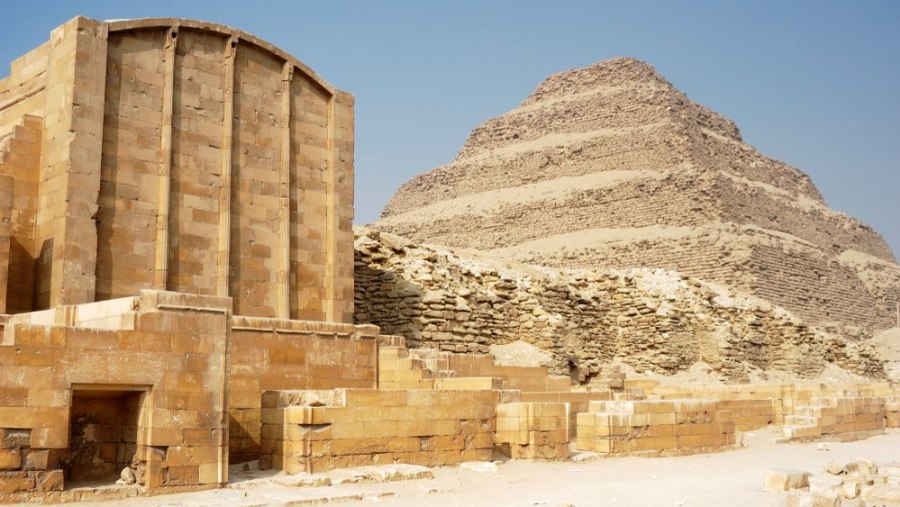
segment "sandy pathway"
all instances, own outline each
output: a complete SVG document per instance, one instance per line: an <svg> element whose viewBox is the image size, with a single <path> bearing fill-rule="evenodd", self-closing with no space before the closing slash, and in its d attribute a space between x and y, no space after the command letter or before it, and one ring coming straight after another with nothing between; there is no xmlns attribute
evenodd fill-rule
<svg viewBox="0 0 900 507"><path fill-rule="evenodd" d="M889 434L855 442L828 444L829 450L819 450L816 444L775 444L776 427L744 434L745 448L723 453L667 458L621 458L559 463L512 461L500 464L496 472L471 470L459 467L434 468L434 478L371 484L343 484L334 486L296 488L280 486L268 480L239 483L228 489L77 505L144 507L232 507L275 506L289 507L327 503L331 505L458 506L627 506L780 507L786 504L786 494L762 492L764 472L772 468L795 468L818 474L811 479L814 485L834 480L821 471L829 461L848 462L860 456L879 462L900 461L900 432L893 430Z"/></svg>

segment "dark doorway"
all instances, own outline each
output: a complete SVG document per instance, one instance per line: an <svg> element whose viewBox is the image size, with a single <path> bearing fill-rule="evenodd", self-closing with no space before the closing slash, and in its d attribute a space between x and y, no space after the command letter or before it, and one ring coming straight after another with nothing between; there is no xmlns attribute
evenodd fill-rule
<svg viewBox="0 0 900 507"><path fill-rule="evenodd" d="M132 390L90 389L73 389L70 417L70 437L69 448L62 461L67 484L76 487L85 483L114 484L124 467L132 467L138 449L137 440L141 409L146 392Z"/></svg>

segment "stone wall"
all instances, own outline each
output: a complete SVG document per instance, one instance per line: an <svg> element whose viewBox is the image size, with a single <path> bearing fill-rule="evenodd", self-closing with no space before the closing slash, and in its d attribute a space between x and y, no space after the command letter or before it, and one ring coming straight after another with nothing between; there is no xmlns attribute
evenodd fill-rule
<svg viewBox="0 0 900 507"><path fill-rule="evenodd" d="M4 312L16 313L32 307L34 295L34 259L37 253L34 249L34 232L37 207L40 159L41 133L43 123L40 118L32 115L24 115L19 123L13 127L4 143L0 141L0 175L8 176L11 181L10 198L8 261L4 262L11 276L4 282L6 295Z"/></svg>
<svg viewBox="0 0 900 507"><path fill-rule="evenodd" d="M377 380L377 328L372 326L232 316L230 299L145 290L138 296L9 316L0 348L0 441L10 432L16 435L14 444L0 443L0 460L20 456L16 466L0 465L0 469L16 475L17 484L32 484L14 491L0 489L0 494L46 490L53 479L53 491L63 488L63 481L115 481L124 467L132 469L139 484L154 492L179 487L202 487L227 482L227 464L260 458L262 392L275 389L375 388ZM56 481L53 471L63 474Z"/></svg>
<svg viewBox="0 0 900 507"><path fill-rule="evenodd" d="M122 464L132 469L142 486L160 493L168 488L213 486L227 482L227 460L225 388L226 384L225 360L229 307L226 300L147 291L139 297L15 316L6 324L0 357L0 432L21 432L18 452L39 461L24 460L16 472L30 485L8 493L48 489L35 474L61 470L68 480L105 479L114 482ZM106 419L112 409L120 409L123 419ZM63 490L61 477L50 490ZM123 437L123 427L132 433ZM131 309L121 315L119 309Z"/></svg>
<svg viewBox="0 0 900 507"><path fill-rule="evenodd" d="M384 333L404 336L411 347L431 347L458 353L487 353L489 345L523 340L553 353L554 361L551 371L585 381L598 375L607 364L620 360L640 370L674 373L702 360L731 380L745 379L751 371L770 370L788 372L803 377L818 375L829 362L864 375L883 377L883 364L864 346L815 330L782 309L740 293L674 273L657 270L597 271L572 271L513 266L431 247L417 246L400 237L361 229L356 240L356 322L378 325Z"/></svg>
<svg viewBox="0 0 900 507"><path fill-rule="evenodd" d="M265 393L263 413L263 451L260 468L275 468L289 473L312 472L366 465L399 463L435 466L456 464L466 461L487 461L492 457L496 407L500 397L498 391L368 390L341 389L333 391L274 391Z"/></svg>
<svg viewBox="0 0 900 507"><path fill-rule="evenodd" d="M782 432L785 438L800 441L808 441L822 438L852 440L883 433L886 425L885 399L868 397L823 397L811 399L811 404L797 407L794 414L787 417Z"/></svg>
<svg viewBox="0 0 900 507"><path fill-rule="evenodd" d="M695 227L716 219L719 205L709 191L713 182L701 172L687 168L664 176L648 171L618 171L609 173L607 182L598 177L590 187L560 193L554 186L566 187L566 183L558 181L529 185L517 199L510 199L499 206L483 206L505 198L501 195L478 195L478 202L468 199L436 204L432 207L418 210L414 216L404 215L382 219L378 224L379 229L417 241L457 247L489 250L519 245L546 237L546 231L552 228L556 234L578 233L588 223L597 228L639 228L662 224L671 227ZM420 221L424 214L434 215L425 228ZM457 210L450 213L450 206Z"/></svg>
<svg viewBox="0 0 900 507"><path fill-rule="evenodd" d="M843 256L834 257L798 238L751 226L717 225L688 230L676 228L658 229L633 229L631 235L636 239L580 244L575 239L568 248L554 252L530 251L530 244L493 251L499 257L511 257L518 261L565 268L625 269L639 267L669 269L745 292L794 312L808 323L842 332L853 337L870 336L880 329L891 327L895 323L894 302L900 300L900 266L862 253L848 252L862 261L842 261ZM540 247L540 239L532 243Z"/></svg>
<svg viewBox="0 0 900 507"><path fill-rule="evenodd" d="M496 433L494 437L494 445L506 449L509 456L515 459L563 460L569 458L569 423L570 417L568 404L547 402L512 402L498 404L496 411Z"/></svg>
<svg viewBox="0 0 900 507"><path fill-rule="evenodd" d="M734 424L728 410L723 409L719 401L695 399L659 401L603 401L591 402L589 411L578 415L576 448L608 455L676 455L712 452L735 447L738 443Z"/></svg>
<svg viewBox="0 0 900 507"><path fill-rule="evenodd" d="M10 311L23 312L134 295L143 288L232 297L236 314L260 317L348 322L352 321L353 98L334 88L293 57L254 36L221 25L178 19L148 19L106 22L77 18L56 29L47 44L13 63L11 75L0 82L0 174L14 175L17 210L12 233L14 278L10 280Z"/></svg>
<svg viewBox="0 0 900 507"><path fill-rule="evenodd" d="M0 138L7 134L26 115L34 115L42 117L45 104L45 95L47 67L47 59L51 44L47 42L39 46L10 63L10 74L0 79Z"/></svg>

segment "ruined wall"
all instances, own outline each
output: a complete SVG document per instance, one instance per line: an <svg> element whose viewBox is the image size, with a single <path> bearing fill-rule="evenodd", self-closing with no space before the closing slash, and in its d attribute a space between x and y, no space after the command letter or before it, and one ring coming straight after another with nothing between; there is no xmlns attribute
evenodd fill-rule
<svg viewBox="0 0 900 507"><path fill-rule="evenodd" d="M817 376L829 361L857 373L879 377L883 375L883 365L865 347L815 331L787 312L762 301L675 273L654 270L600 271L561 271L508 265L412 244L404 239L368 230L360 230L357 242L356 320L378 325L384 333L405 336L410 346L425 346L458 353L487 353L489 345L524 340L551 352L555 361L551 371L584 381L599 374L607 364L620 360L640 370L674 373L703 360L729 379L740 380L753 371L772 370L804 376Z"/></svg>
<svg viewBox="0 0 900 507"><path fill-rule="evenodd" d="M10 309L18 312L127 296L147 288L232 297L237 315L349 322L352 318L353 97L332 87L293 57L251 35L218 25L177 19L144 19L105 23L77 17L54 31L48 44L13 64L13 75L0 82L0 152L15 150L6 158L19 166L26 162L34 182L24 178L15 193L35 201L35 219L13 235L22 246L20 285L32 270L33 295L20 290ZM35 139L14 129L20 124L27 128L41 120L39 162L25 159L33 152L18 145Z"/></svg>
<svg viewBox="0 0 900 507"><path fill-rule="evenodd" d="M136 298L84 305L11 317L5 328L0 355L0 432L21 431L20 452L40 461L32 468L24 464L16 468L22 487L5 493L25 492L32 489L49 490L36 481L48 478L34 472L49 473L62 469L68 479L117 479L119 464L128 464L150 490L160 491L168 487L213 485L227 482L227 457L225 415L225 361L229 308L228 300L148 291ZM138 410L133 437L110 434L114 421L101 416L103 405L117 407L125 418L130 411ZM143 396L132 404L125 403L128 393L139 393ZM61 474L49 489L63 490ZM84 403L84 397L101 400ZM111 402L111 395L122 403Z"/></svg>
<svg viewBox="0 0 900 507"><path fill-rule="evenodd" d="M697 399L693 400L649 401L592 401L588 412L578 415L576 448L608 455L642 455L651 456L693 454L737 447L737 436L731 414L720 401Z"/></svg>
<svg viewBox="0 0 900 507"><path fill-rule="evenodd" d="M894 325L893 302L900 300L900 266L860 253L849 256L846 262L794 237L751 226L718 225L699 228L692 231L676 228L638 228L630 231L632 241L623 236L615 241L580 244L574 241L565 250L551 251L553 246L544 249L537 240L528 245L494 250L499 257L511 257L518 261L563 268L626 269L633 267L661 268L671 270L747 292L793 312L809 323L857 338ZM537 250L528 250L532 243Z"/></svg>
<svg viewBox="0 0 900 507"><path fill-rule="evenodd" d="M261 439L261 396L264 391L298 389L375 388L377 376L377 329L372 326L360 326L241 317L235 317L232 324L228 383L229 459L235 463L259 459Z"/></svg>

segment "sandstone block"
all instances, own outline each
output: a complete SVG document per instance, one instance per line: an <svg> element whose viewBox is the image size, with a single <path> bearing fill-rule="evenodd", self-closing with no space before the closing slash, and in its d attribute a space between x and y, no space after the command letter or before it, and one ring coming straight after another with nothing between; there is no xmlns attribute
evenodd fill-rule
<svg viewBox="0 0 900 507"><path fill-rule="evenodd" d="M14 493L35 490L35 481L33 476L26 472L6 472L0 471L0 493Z"/></svg>
<svg viewBox="0 0 900 507"><path fill-rule="evenodd" d="M764 480L764 489L767 491L787 491L793 489L804 489L809 488L809 481L810 473L801 471L789 469L773 469L766 472Z"/></svg>
<svg viewBox="0 0 900 507"><path fill-rule="evenodd" d="M13 449L0 449L0 471L17 470L22 467L22 454L19 448L15 448Z"/></svg>

